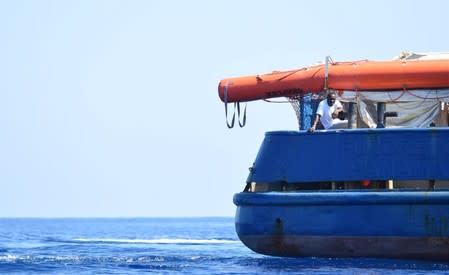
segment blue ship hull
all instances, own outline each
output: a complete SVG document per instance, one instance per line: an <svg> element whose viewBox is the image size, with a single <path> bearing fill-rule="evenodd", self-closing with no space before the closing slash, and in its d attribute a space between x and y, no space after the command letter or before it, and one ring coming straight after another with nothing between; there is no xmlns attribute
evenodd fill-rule
<svg viewBox="0 0 449 275"><path fill-rule="evenodd" d="M449 191L437 191L429 192L413 191L363 192L338 191L334 192L308 192L282 193L278 192L256 193L239 193L234 196L234 202L237 206L236 221L236 231L242 242L253 251L267 255L296 257L303 256L330 257L369 257L449 260Z"/></svg>
<svg viewBox="0 0 449 275"><path fill-rule="evenodd" d="M246 246L256 252L268 255L296 257L306 256L327 257L369 257L449 260L449 189L443 186L433 190L427 183L447 183L449 172L447 165L449 158L449 128L434 128L430 129L375 129L330 131L310 134L303 132L271 132L267 133L247 181L247 186L244 191L235 195L233 200L237 207L235 226L238 236ZM361 185L367 180L371 183L371 188ZM390 181L397 185L389 188L385 183ZM342 189L335 188L335 183L341 183ZM323 184L333 188L322 189Z"/></svg>

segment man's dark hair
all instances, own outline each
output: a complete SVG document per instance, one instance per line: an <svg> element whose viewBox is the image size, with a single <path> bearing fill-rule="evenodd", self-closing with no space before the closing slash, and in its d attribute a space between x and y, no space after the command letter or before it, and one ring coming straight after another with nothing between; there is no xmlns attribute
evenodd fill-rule
<svg viewBox="0 0 449 275"><path fill-rule="evenodd" d="M327 97L331 97L329 96L333 95L337 96L336 92L332 90L328 92Z"/></svg>

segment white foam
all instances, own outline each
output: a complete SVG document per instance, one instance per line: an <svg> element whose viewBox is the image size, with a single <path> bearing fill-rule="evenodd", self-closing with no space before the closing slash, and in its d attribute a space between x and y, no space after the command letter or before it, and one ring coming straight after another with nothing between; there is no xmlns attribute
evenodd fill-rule
<svg viewBox="0 0 449 275"><path fill-rule="evenodd" d="M84 242L97 242L120 243L144 244L220 244L237 243L240 241L231 240L209 239L164 239L166 238L160 239L124 239L96 238L88 239L82 238L78 238L73 241Z"/></svg>
<svg viewBox="0 0 449 275"><path fill-rule="evenodd" d="M19 258L15 255L8 255L4 256L0 256L0 261L6 261L8 262L17 260Z"/></svg>

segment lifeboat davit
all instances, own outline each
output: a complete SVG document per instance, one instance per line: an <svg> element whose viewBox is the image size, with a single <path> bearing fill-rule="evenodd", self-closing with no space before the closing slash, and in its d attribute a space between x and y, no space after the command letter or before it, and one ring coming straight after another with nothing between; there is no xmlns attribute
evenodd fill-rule
<svg viewBox="0 0 449 275"><path fill-rule="evenodd" d="M338 62L307 67L295 70L258 75L231 78L227 78L220 81L218 89L220 98L224 102L242 102L279 97L291 97L306 93L317 93L327 89L351 91L387 91L421 89L440 89L449 88L449 59L437 59L433 60L403 60L381 61L368 61Z"/></svg>

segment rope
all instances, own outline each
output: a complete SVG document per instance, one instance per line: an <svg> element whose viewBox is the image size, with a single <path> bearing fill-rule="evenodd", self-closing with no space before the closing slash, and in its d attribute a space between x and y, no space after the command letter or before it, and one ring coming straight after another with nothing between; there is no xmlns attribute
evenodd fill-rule
<svg viewBox="0 0 449 275"><path fill-rule="evenodd" d="M425 100L429 99L434 100L438 100L442 99L449 98L449 96L445 96L439 97L441 96L429 97L429 96L422 97L412 93L413 92L407 91L408 93L409 94L417 98L419 98ZM437 90L429 90L428 92L428 96L432 91L433 92L437 93Z"/></svg>
<svg viewBox="0 0 449 275"><path fill-rule="evenodd" d="M401 104L395 101L398 99L399 99L399 97L393 101L391 102L394 104L399 108L406 110L410 110L415 109L419 107L425 103L427 99L438 99L445 98L449 97L449 96L443 97L438 97L432 98L427 96L423 97L417 95L412 93L404 88L403 91L403 92L400 97L404 94L406 93L417 98L422 99L416 106L411 107L407 108L403 106L399 105ZM427 94L428 95L433 91L431 90L429 90Z"/></svg>
<svg viewBox="0 0 449 275"><path fill-rule="evenodd" d="M407 90L404 88L401 93L398 97L394 99L391 97L391 93L389 92L388 91L388 96L391 102L397 103L395 102L402 97L406 92L407 94Z"/></svg>

